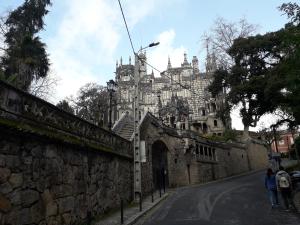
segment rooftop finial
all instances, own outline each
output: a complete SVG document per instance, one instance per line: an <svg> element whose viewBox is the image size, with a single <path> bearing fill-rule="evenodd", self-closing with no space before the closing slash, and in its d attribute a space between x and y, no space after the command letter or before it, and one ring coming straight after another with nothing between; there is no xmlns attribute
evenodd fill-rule
<svg viewBox="0 0 300 225"><path fill-rule="evenodd" d="M168 69L172 68L170 58L168 55L168 68L167 66Z"/></svg>

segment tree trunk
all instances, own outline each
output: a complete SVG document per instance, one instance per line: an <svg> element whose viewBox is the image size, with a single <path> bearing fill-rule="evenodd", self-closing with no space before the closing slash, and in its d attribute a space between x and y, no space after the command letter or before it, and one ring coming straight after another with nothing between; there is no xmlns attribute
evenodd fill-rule
<svg viewBox="0 0 300 225"><path fill-rule="evenodd" d="M250 138L249 131L249 126L245 125L244 126L243 136L242 139L245 140L246 140Z"/></svg>

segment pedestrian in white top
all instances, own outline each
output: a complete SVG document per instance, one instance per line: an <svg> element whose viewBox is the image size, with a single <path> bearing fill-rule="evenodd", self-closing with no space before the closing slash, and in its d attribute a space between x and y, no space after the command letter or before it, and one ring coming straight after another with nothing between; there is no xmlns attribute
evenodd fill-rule
<svg viewBox="0 0 300 225"><path fill-rule="evenodd" d="M292 196L291 194L292 190L292 186L291 179L289 175L284 169L281 165L279 168L279 170L276 174L276 180L277 190L280 192L282 199L287 211L289 211L291 207L294 209L296 208L293 202Z"/></svg>

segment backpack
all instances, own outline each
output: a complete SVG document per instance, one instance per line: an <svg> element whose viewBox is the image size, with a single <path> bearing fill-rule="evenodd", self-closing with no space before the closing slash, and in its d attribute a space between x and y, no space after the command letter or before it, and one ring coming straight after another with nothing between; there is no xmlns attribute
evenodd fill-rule
<svg viewBox="0 0 300 225"><path fill-rule="evenodd" d="M289 188L290 186L288 179L284 176L281 176L279 179L279 187L282 188Z"/></svg>

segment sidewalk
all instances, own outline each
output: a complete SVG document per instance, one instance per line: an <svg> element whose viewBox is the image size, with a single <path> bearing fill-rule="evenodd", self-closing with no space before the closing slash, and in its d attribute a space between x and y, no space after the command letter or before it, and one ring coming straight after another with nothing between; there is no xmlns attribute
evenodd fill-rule
<svg viewBox="0 0 300 225"><path fill-rule="evenodd" d="M138 219L144 215L163 200L168 197L168 195L171 193L165 192L164 194L162 190L162 195L160 198L159 194L159 191L157 191L153 194L154 200L152 203L152 199L151 195L146 197L147 198L143 199L142 206L142 211L140 212L139 208L139 204L135 204L127 206L124 206L124 225L131 225L135 223ZM113 213L107 215L97 220L92 222L92 225L121 225L121 210L118 210Z"/></svg>

